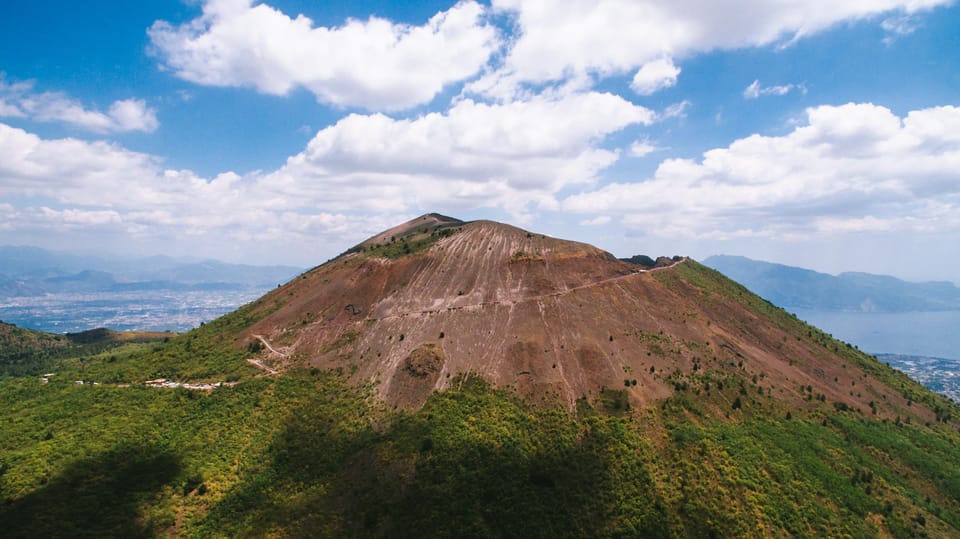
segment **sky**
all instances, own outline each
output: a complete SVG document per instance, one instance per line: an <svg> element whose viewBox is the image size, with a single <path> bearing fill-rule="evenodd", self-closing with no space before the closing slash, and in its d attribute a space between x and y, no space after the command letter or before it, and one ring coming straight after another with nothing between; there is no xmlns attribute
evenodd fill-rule
<svg viewBox="0 0 960 539"><path fill-rule="evenodd" d="M0 5L0 244L25 244L82 253L189 256L255 264L317 265L379 231L424 213L507 222L536 232L591 243L620 256L736 254L829 272L866 271L915 280L960 280L960 6L950 0L521 0L461 1L139 0L135 2L15 1Z"/></svg>

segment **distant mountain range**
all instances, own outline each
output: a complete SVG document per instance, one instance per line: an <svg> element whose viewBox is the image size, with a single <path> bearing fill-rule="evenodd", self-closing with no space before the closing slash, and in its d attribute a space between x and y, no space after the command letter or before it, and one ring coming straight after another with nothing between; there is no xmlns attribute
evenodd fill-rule
<svg viewBox="0 0 960 539"><path fill-rule="evenodd" d="M210 290L273 286L285 282L301 272L302 268L287 266L257 266L226 263L214 260L193 260L159 256L126 259L83 256L52 251L30 246L0 246L0 297L18 297L48 294L88 292L119 292L139 290Z"/></svg>
<svg viewBox="0 0 960 539"><path fill-rule="evenodd" d="M703 264L713 268L742 284L765 299L779 306L823 310L877 312L931 311L960 310L960 288L949 282L928 282L920 283L908 282L889 276L855 272L850 272L832 275L801 268L755 260L739 256L720 255L707 258Z"/></svg>

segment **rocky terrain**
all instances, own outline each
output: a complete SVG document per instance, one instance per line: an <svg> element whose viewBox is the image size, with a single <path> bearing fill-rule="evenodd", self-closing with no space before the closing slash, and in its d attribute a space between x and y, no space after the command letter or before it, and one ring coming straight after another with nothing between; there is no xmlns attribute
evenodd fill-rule
<svg viewBox="0 0 960 539"><path fill-rule="evenodd" d="M447 389L459 374L475 373L534 402L559 403L571 409L578 399L593 399L606 388L622 388L633 405L648 405L675 394L679 388L712 379L749 384L790 407L816 399L887 415L907 403L899 388L890 388L872 375L871 368L837 355L840 350L823 345L826 337L766 303L772 316L762 316L747 299L750 293L690 259L662 257L651 266L627 262L589 245L561 240L491 221L465 222L429 214L375 236L336 259L297 278L258 301L249 315L257 321L233 336L239 345L258 338L271 345L261 352L260 362L278 370L306 366L343 370L358 384L374 383L382 399L392 406L419 407L433 391Z"/></svg>

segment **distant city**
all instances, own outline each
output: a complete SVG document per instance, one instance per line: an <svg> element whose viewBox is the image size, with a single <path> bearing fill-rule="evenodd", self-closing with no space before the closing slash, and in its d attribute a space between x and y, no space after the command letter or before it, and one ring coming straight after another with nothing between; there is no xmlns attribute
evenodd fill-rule
<svg viewBox="0 0 960 539"><path fill-rule="evenodd" d="M73 333L99 327L106 327L120 331L132 331L139 330L184 332L229 312L263 295L270 288L247 288L240 290L202 290L184 291L158 290L127 292L100 292L49 294L39 296L0 298L0 320L23 327L53 333Z"/></svg>
<svg viewBox="0 0 960 539"><path fill-rule="evenodd" d="M0 250L0 320L26 328L55 333L77 332L99 327L122 331L143 330L167 330L183 332L235 309L300 273L303 269L286 266L254 266L226 263L214 260L189 260L160 256L126 259L83 256L23 246L2 246Z"/></svg>
<svg viewBox="0 0 960 539"><path fill-rule="evenodd" d="M949 398L956 402L960 402L960 362L946 359L894 354L878 354L878 359L905 373L928 388Z"/></svg>

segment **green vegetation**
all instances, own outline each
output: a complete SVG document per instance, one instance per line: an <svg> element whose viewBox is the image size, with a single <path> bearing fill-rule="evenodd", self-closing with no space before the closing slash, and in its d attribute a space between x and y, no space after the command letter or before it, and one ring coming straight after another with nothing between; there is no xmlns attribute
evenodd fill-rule
<svg viewBox="0 0 960 539"><path fill-rule="evenodd" d="M359 252L374 257L385 257L393 260L428 249L439 240L451 236L460 231L458 223L440 227L427 231L417 231L399 238L393 238L388 242L380 244L358 245L345 253Z"/></svg>
<svg viewBox="0 0 960 539"><path fill-rule="evenodd" d="M243 361L255 352L258 341L238 341L242 330L282 306L282 297L266 296L187 333L170 338L152 346L123 350L124 354L120 361L87 361L84 372L88 379L115 383L138 382L159 378L184 381L213 382L232 382L248 378L257 374L257 369Z"/></svg>
<svg viewBox="0 0 960 539"><path fill-rule="evenodd" d="M64 360L48 385L28 376L0 382L0 404L9 420L0 434L0 516L7 537L49 536L157 536L173 532L190 536L284 535L378 537L416 536L529 537L879 536L882 530L897 538L960 534L960 439L954 429L894 424L827 407L788 418L782 412L713 418L683 391L654 408L631 409L625 390L607 390L596 401L582 400L575 411L535 407L472 376L453 381L456 389L433 395L419 412L388 411L365 389L353 389L335 374L313 370L280 377L246 378L236 385L205 392L132 386L73 384L82 363L86 380L100 374L145 368L143 357L165 357L205 341L200 330L161 345L140 345L125 353Z"/></svg>
<svg viewBox="0 0 960 539"><path fill-rule="evenodd" d="M534 261L543 260L543 255L536 253L530 253L520 250L518 250L512 254L512 260L520 262L521 261Z"/></svg>
<svg viewBox="0 0 960 539"><path fill-rule="evenodd" d="M175 334L147 333L120 333L101 328L78 333L62 335L35 331L0 322L0 378L37 375L46 373L64 359L99 354L122 346L129 343L158 341Z"/></svg>
<svg viewBox="0 0 960 539"><path fill-rule="evenodd" d="M795 316L752 293L741 285L725 277L721 273L692 261L688 261L674 267L671 271L657 272L654 277L679 291L698 295L701 302L709 309L712 303L714 310L722 311L728 301L738 302L754 312L771 320L782 330L796 339L809 339L823 347L825 353L835 354L891 387L899 390L906 400L921 402L935 410L940 410L937 415L950 417L948 410L954 409L956 405L944 397L930 391L908 376L847 343L840 342L825 332L800 320Z"/></svg>

